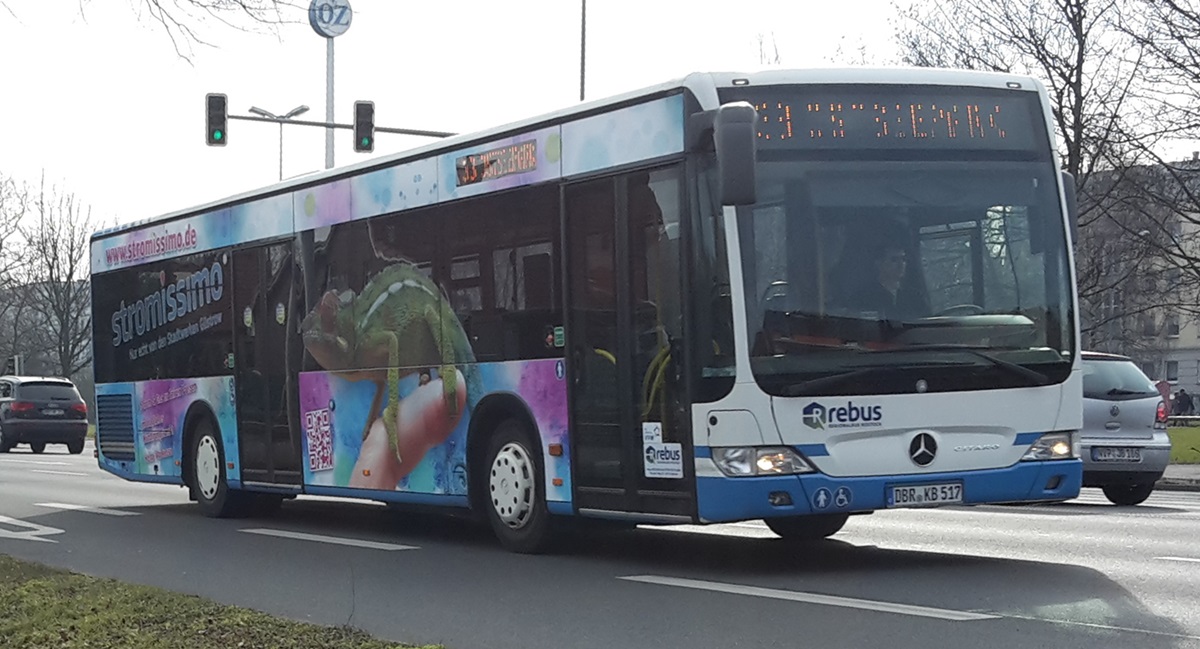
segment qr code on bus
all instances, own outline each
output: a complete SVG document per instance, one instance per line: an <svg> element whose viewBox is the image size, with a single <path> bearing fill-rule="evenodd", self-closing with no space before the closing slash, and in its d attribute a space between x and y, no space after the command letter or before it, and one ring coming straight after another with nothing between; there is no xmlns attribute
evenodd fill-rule
<svg viewBox="0 0 1200 649"><path fill-rule="evenodd" d="M310 471L320 471L333 469L333 450L331 421L329 409L322 409L305 413L305 427L307 439Z"/></svg>

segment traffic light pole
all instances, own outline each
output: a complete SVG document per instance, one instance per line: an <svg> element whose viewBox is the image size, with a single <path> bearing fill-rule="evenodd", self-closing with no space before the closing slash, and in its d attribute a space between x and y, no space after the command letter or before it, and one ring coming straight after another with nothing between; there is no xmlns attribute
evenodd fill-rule
<svg viewBox="0 0 1200 649"><path fill-rule="evenodd" d="M427 130L380 127L373 129L377 132L426 137L444 138L453 136L457 133ZM354 129L354 124L343 124L331 122L288 119L286 123L307 126L312 126L330 129ZM273 123L282 123L284 120L253 116L231 115L226 116L230 120L237 120Z"/></svg>

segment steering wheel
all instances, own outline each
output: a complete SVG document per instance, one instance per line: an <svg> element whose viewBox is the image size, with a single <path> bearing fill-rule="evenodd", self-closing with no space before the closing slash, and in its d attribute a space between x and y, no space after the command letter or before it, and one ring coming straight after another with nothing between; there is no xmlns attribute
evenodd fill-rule
<svg viewBox="0 0 1200 649"><path fill-rule="evenodd" d="M954 305L940 311L937 315L942 316L980 315L984 313L984 307L977 305L976 304L962 304Z"/></svg>

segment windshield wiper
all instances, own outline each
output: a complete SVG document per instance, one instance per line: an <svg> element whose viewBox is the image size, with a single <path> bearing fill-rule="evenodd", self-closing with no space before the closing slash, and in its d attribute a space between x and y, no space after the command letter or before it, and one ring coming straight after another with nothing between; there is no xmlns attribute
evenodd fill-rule
<svg viewBox="0 0 1200 649"><path fill-rule="evenodd" d="M790 397L805 396L819 393L829 388L863 377L873 374L885 369L893 369L889 367L870 367L826 376L789 385L780 390L780 395Z"/></svg>
<svg viewBox="0 0 1200 649"><path fill-rule="evenodd" d="M970 346L950 344L919 344L893 350L887 350L881 353L889 353L907 351L958 351L970 354L982 359L1007 372L1012 375L1026 379L1032 385L1046 385L1050 383L1049 378L1044 374L1021 365L1004 360Z"/></svg>
<svg viewBox="0 0 1200 649"><path fill-rule="evenodd" d="M1105 393L1109 396L1145 395L1149 396L1150 395L1157 394L1157 392L1149 392L1136 390L1132 390L1120 388L1114 388Z"/></svg>

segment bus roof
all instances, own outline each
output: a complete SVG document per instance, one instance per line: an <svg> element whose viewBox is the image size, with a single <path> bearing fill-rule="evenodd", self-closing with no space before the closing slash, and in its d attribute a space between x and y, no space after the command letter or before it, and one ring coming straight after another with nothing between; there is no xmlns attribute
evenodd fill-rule
<svg viewBox="0 0 1200 649"><path fill-rule="evenodd" d="M157 216L121 224L96 231L91 237L93 241L151 225L219 209L252 200L324 183L328 181L460 148L565 119L583 117L609 108L685 88L691 91L706 109L717 107L716 89L739 85L767 85L789 83L839 84L910 84L975 86L1042 91L1041 83L1029 76L1013 74L964 70L905 67L841 67L843 68L776 69L753 72L697 72L661 83L563 108L558 110L483 130L453 136L411 149L291 178L272 184ZM1013 82L1031 85L1014 87Z"/></svg>

